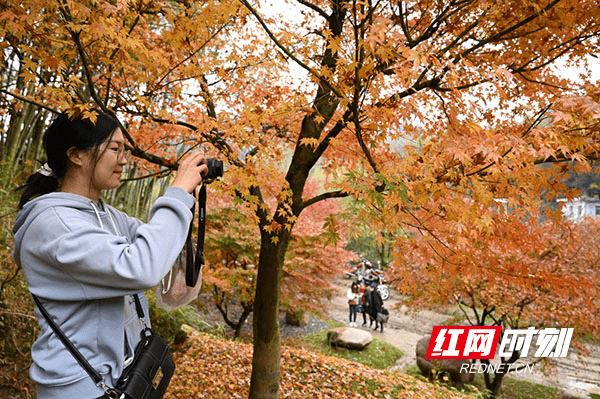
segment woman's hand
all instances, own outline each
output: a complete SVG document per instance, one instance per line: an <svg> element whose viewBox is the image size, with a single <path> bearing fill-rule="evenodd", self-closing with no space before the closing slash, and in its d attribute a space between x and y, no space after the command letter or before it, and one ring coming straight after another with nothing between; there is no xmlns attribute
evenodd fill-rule
<svg viewBox="0 0 600 399"><path fill-rule="evenodd" d="M183 189L190 193L192 193L197 186L202 182L202 175L207 173L208 169L206 164L206 160L203 154L198 151L187 156L180 164L175 178L172 184L173 187L178 187Z"/></svg>

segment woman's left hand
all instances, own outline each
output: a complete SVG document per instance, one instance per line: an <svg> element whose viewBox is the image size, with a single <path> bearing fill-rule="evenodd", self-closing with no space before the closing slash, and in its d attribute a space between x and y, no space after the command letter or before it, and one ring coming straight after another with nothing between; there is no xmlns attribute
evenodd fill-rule
<svg viewBox="0 0 600 399"><path fill-rule="evenodd" d="M173 187L179 187L185 190L189 193L192 193L197 186L202 182L202 175L207 173L208 169L206 164L206 160L203 154L199 152L195 152L186 157L181 163L177 171L177 175L172 184Z"/></svg>

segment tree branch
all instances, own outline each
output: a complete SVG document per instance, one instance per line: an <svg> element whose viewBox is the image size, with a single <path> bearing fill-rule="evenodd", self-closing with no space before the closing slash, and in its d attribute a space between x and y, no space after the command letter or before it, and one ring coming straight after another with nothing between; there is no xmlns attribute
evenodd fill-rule
<svg viewBox="0 0 600 399"><path fill-rule="evenodd" d="M329 88L339 99L344 97L340 90L333 86L333 84L323 77L319 75L319 73L296 57L295 55L284 46L281 43L275 36L268 27L258 12L251 6L247 0L239 0L256 18L267 34L274 43L278 47L289 57L300 66L307 71L312 75L317 78L320 82Z"/></svg>
<svg viewBox="0 0 600 399"><path fill-rule="evenodd" d="M309 2L310 1L304 0L295 0L299 3L311 9L316 12L320 15L325 19L329 18L329 17L326 12L316 5Z"/></svg>
<svg viewBox="0 0 600 399"><path fill-rule="evenodd" d="M350 195L342 190L337 190L339 191L326 192L311 198L302 202L299 206L300 211L318 202L329 199L334 198L343 198Z"/></svg>
<svg viewBox="0 0 600 399"><path fill-rule="evenodd" d="M537 18L547 12L560 2L560 0L554 0L549 3L543 8L538 11L505 29L482 40L481 40L475 45L465 50L456 56L453 62L456 63L469 54L482 47L488 44L495 42L499 42L503 40L502 38L508 34L523 26Z"/></svg>
<svg viewBox="0 0 600 399"><path fill-rule="evenodd" d="M23 102L28 103L57 114L61 112L60 111L56 109L50 107L43 103L39 102L27 97L11 92L8 90L0 88L0 92L9 95L18 99Z"/></svg>
<svg viewBox="0 0 600 399"><path fill-rule="evenodd" d="M537 117L529 126L525 131L522 136L523 138L527 136L533 129L536 126L540 123L544 115L546 114L553 104L548 104L544 109L539 112ZM473 172L469 173L465 173L465 177L470 177L474 175L479 175L497 163L498 162L494 161ZM513 148L511 147L502 154L501 158L505 158L511 151L512 153Z"/></svg>

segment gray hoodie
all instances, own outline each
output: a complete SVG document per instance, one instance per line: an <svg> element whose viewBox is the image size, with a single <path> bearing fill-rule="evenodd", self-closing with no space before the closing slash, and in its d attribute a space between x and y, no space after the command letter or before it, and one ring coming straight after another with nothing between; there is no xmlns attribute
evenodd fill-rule
<svg viewBox="0 0 600 399"><path fill-rule="evenodd" d="M138 293L156 286L172 265L183 247L192 217L191 208L195 199L182 189L171 187L154 204L147 225L103 203L95 204L88 198L69 193L50 193L29 201L18 214L14 228L15 244L14 259L23 269L30 291L41 299L48 313L94 368L103 375L107 384L113 387L121 373L125 356L131 353L140 338L141 324L137 316L130 294ZM93 398L103 395L103 391L93 381L56 336L36 307L40 330L40 334L32 347L33 364L30 369L31 378L38 383L38 398L50 399Z"/></svg>

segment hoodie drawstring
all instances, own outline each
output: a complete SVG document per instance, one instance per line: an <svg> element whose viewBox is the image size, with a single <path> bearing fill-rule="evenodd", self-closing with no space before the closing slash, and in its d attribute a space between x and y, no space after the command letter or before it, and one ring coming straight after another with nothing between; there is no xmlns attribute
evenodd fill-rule
<svg viewBox="0 0 600 399"><path fill-rule="evenodd" d="M119 230L108 207L106 207L106 213L107 213L113 227L115 233L120 236L121 235ZM95 212L96 215L101 228L104 229L104 226L100 216L99 211L95 203L95 202L90 200L90 203Z"/></svg>

